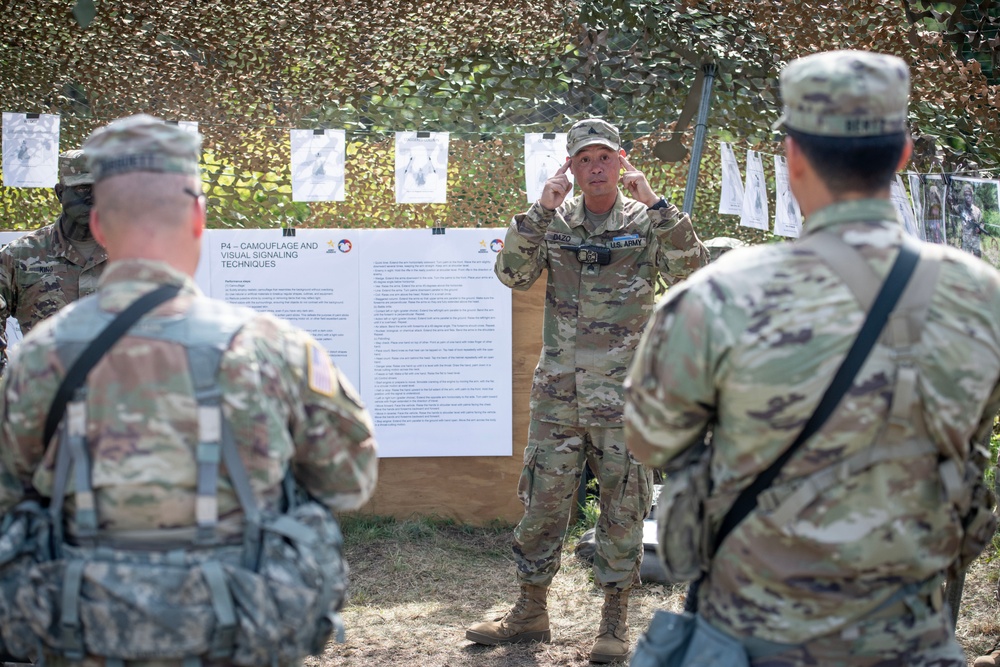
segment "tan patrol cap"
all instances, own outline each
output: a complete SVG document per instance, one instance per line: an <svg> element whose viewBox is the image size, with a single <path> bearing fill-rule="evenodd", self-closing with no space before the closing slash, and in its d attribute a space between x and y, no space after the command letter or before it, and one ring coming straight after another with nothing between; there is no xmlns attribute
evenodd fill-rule
<svg viewBox="0 0 1000 667"><path fill-rule="evenodd" d="M140 114L116 120L94 132L84 144L83 149L96 182L117 175L132 172L152 172L200 175L199 162L200 158L201 134L191 132L152 116Z"/></svg>
<svg viewBox="0 0 1000 667"><path fill-rule="evenodd" d="M569 131L567 138L567 150L571 157L587 146L595 144L603 145L616 152L620 150L620 137L617 128L602 119L596 118L589 118L575 123Z"/></svg>
<svg viewBox="0 0 1000 667"><path fill-rule="evenodd" d="M839 137L859 137L892 134L906 130L907 108L910 83L909 70L906 62L895 56L855 50L843 50L819 53L794 60L783 69L780 75L780 86L784 112L772 129L789 129L812 135Z"/></svg>

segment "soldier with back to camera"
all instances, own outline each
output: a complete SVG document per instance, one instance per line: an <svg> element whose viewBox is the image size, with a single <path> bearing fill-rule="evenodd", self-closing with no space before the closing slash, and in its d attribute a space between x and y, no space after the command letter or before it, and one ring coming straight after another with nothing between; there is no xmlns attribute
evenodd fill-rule
<svg viewBox="0 0 1000 667"><path fill-rule="evenodd" d="M954 248L915 241L906 235L890 197L890 185L911 154L906 118L910 70L898 57L858 51L834 51L793 60L779 75L784 112L775 128L783 130L791 187L805 217L802 237L794 242L735 249L666 295L646 329L626 380L626 440L633 455L650 466L682 465L710 428L711 487L706 516L689 519L716 529L740 496L776 461L784 462L718 547L696 592L697 612L713 627L743 644L754 667L790 667L804 665L966 667L941 593L946 573L963 569L988 544L996 524L983 478L993 420L1000 403L1000 272ZM867 316L891 312L871 305L884 282L905 286L886 324L823 423L811 436L797 440L846 357ZM908 281L896 280L901 267L915 267Z"/></svg>
<svg viewBox="0 0 1000 667"><path fill-rule="evenodd" d="M25 496L47 498L55 526L55 557L27 567L28 576L18 577L17 562L0 564L0 637L9 648L21 644L49 665L296 665L307 654L321 653L338 623L345 581L333 512L358 508L371 496L377 477L377 454L371 419L353 388L310 334L278 318L205 297L193 281L205 226L205 201L199 167L200 137L141 114L118 120L96 131L83 146L94 175L95 204L90 221L96 238L107 249L109 264L94 295L78 300L30 331L0 382L0 511L17 520ZM104 337L116 329L116 343Z"/></svg>

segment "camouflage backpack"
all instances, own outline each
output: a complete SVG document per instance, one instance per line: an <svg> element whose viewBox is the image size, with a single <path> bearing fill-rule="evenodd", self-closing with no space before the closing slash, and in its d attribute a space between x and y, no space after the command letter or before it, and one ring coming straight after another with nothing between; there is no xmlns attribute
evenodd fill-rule
<svg viewBox="0 0 1000 667"><path fill-rule="evenodd" d="M104 657L109 667L131 660L177 660L193 666L210 659L246 666L299 664L306 655L321 654L332 634L343 640L339 613L346 595L347 567L342 557L342 540L337 521L325 507L296 490L290 476L286 476L284 512L260 510L222 409L222 395L215 379L223 352L253 312L240 308L196 299L187 319L136 325L133 334L183 343L198 402L199 440L195 451L198 469L196 528L146 531L109 537L99 531L86 444L86 405L82 389L68 405L57 455L53 497L47 508L28 500L6 516L0 541L0 647L16 657L40 659L43 652L78 661L86 656ZM242 543L224 543L216 537L218 516L216 492L220 463L224 463L228 477L245 515ZM62 539L62 504L71 473L76 501L76 534L72 545ZM63 341L59 349L80 350L87 341ZM76 306L96 308L96 301L87 298Z"/></svg>

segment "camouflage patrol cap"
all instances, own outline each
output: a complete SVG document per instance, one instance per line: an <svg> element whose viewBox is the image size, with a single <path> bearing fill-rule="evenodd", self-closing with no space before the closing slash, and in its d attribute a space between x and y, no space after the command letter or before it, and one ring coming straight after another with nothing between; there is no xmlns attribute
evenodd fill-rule
<svg viewBox="0 0 1000 667"><path fill-rule="evenodd" d="M709 251L710 257L710 261L714 261L727 252L732 249L746 246L746 243L738 239L730 237L714 237L704 241L703 244Z"/></svg>
<svg viewBox="0 0 1000 667"><path fill-rule="evenodd" d="M903 60L895 56L855 50L843 50L815 54L794 60L781 71L780 82L783 113L772 129L789 129L812 135L839 137L855 137L885 135L905 131L910 80L908 66Z"/></svg>
<svg viewBox="0 0 1000 667"><path fill-rule="evenodd" d="M83 150L70 150L60 154L58 162L59 170L59 182L65 186L75 186L92 184L94 180L87 163Z"/></svg>
<svg viewBox="0 0 1000 667"><path fill-rule="evenodd" d="M148 115L140 114L116 120L94 132L85 143L83 148L96 182L117 175L132 172L149 172L200 175L199 160L200 156L201 134L191 132Z"/></svg>
<svg viewBox="0 0 1000 667"><path fill-rule="evenodd" d="M596 118L589 118L575 123L569 131L567 138L567 147L569 155L573 156L586 146L597 144L603 145L617 152L620 148L620 137L617 128L602 119Z"/></svg>

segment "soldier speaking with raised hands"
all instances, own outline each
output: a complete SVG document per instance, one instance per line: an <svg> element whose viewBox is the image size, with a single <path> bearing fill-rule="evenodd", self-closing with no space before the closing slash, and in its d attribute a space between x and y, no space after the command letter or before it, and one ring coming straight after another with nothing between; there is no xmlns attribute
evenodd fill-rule
<svg viewBox="0 0 1000 667"><path fill-rule="evenodd" d="M550 639L546 591L559 568L562 544L584 465L588 463L600 482L600 516L596 530L595 581L605 594L598 636L590 655L592 662L606 663L624 658L629 652L627 604L630 589L638 580L642 549L642 524L651 506L652 472L634 461L625 450L622 423L624 375L653 306L657 274L673 284L708 262L708 254L695 233L688 216L654 193L644 175L622 156L618 129L602 119L592 118L577 122L568 133L569 160L546 182L538 202L512 220L494 269L499 279L513 289L526 290L547 269L547 289L543 328L543 349L533 379L529 433L518 491L526 512L514 532L513 547L521 596L503 617L469 627L466 638L485 645ZM572 174L583 195L566 199L572 189L568 173Z"/></svg>

